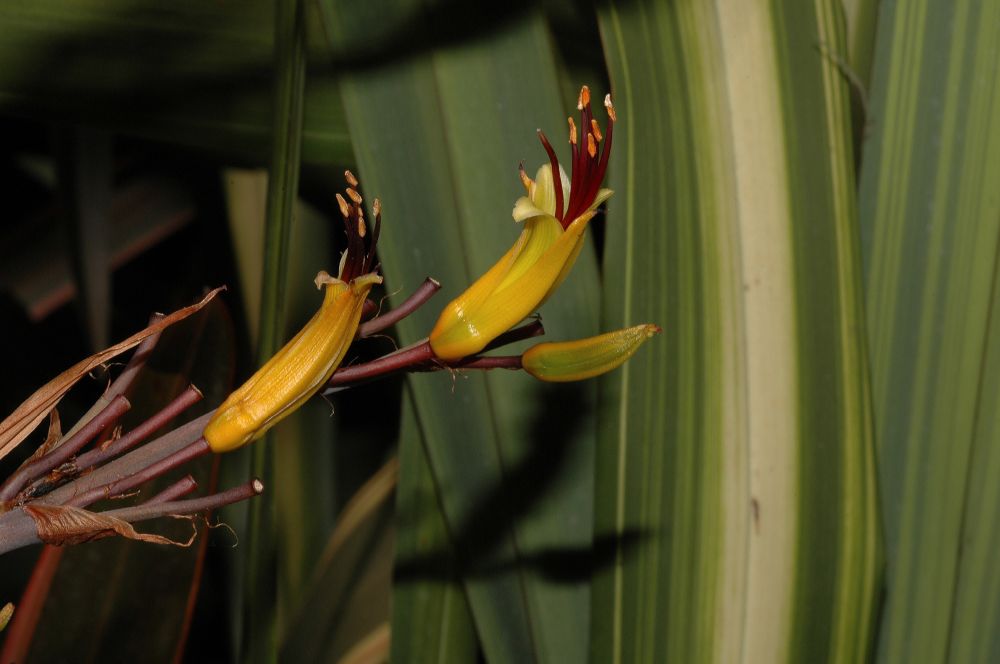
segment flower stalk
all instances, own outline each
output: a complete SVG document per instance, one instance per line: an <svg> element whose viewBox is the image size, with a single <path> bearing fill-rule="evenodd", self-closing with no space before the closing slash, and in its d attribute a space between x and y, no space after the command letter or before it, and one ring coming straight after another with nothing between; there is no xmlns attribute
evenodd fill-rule
<svg viewBox="0 0 1000 664"><path fill-rule="evenodd" d="M95 513L83 509L101 500L119 497L208 453L230 451L254 441L321 389L331 392L352 388L371 380L408 372L518 369L544 381L582 380L615 369L660 329L651 323L576 341L536 344L521 354L487 355L491 351L544 334L539 317L517 327L551 296L566 277L584 245L587 225L612 192L601 187L609 162L616 114L609 95L605 97L606 133L592 114L589 89L584 85L579 96L580 125L568 119L572 174L566 175L549 140L541 131L538 135L548 160L531 179L521 167L519 176L527 194L516 200L511 216L524 227L513 247L489 270L443 309L428 338L365 363L341 367L352 344L382 333L429 302L442 285L430 277L396 308L381 314L369 297L373 287L382 283L376 257L382 210L380 200L374 199L369 225L356 177L346 171L347 189L336 196L348 241L335 278L322 270L314 282L324 293L319 309L307 325L215 410L146 441L202 398L193 385L153 416L121 436L86 452L82 448L116 423L129 406L125 394L155 346L161 328L197 308L151 321L150 334L133 338L138 345L128 366L76 429L21 468L0 487L0 553L36 541L64 543L88 540L86 523L93 520L91 539L113 533L163 544L162 538L134 533L128 521L206 510L257 495L264 489L258 480L206 497L185 499L198 485L189 474L139 505ZM58 528L74 529L61 540ZM111 357L118 352L110 349L100 357ZM27 414L38 418L39 407Z"/></svg>

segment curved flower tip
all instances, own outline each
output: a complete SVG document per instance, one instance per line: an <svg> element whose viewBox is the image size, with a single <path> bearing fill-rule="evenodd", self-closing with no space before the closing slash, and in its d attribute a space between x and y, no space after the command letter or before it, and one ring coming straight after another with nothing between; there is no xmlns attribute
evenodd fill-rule
<svg viewBox="0 0 1000 664"><path fill-rule="evenodd" d="M543 343L531 347L522 355L522 366L529 373L540 380L548 382L567 382L581 380L606 373L620 366L632 356L645 341L662 331L658 325L644 324L593 337L569 342Z"/></svg>
<svg viewBox="0 0 1000 664"><path fill-rule="evenodd" d="M567 276L582 248L587 225L599 206L611 196L611 191L600 187L607 169L616 115L609 94L605 99L608 121L606 135L592 115L589 90L585 85L581 90L578 107L584 137L579 141L576 123L570 117L571 174L567 176L546 136L539 130L538 136L549 158L549 164L538 169L535 179L529 178L522 165L519 175L528 195L516 200L513 213L514 220L524 223L523 231L513 247L488 271L444 309L430 335L430 346L438 358L452 360L478 353L491 341L526 317L546 301Z"/></svg>
<svg viewBox="0 0 1000 664"><path fill-rule="evenodd" d="M373 204L374 224L372 232L368 232L355 177L348 171L345 175L350 186L346 190L350 203L337 193L349 243L341 259L337 278L321 270L315 280L316 288L325 288L322 306L305 327L244 384L230 395L206 426L203 436L215 453L229 451L255 441L325 385L342 360L357 331L365 301L371 288L382 281L374 266L375 250L381 224L381 207L377 198Z"/></svg>

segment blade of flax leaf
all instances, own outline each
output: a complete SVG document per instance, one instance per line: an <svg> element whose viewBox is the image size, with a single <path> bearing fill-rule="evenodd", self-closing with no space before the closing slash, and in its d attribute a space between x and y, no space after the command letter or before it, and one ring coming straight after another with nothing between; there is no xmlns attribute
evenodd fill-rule
<svg viewBox="0 0 1000 664"><path fill-rule="evenodd" d="M306 62L303 0L294 0L275 4L275 66L272 149L268 183L260 321L257 349L257 365L263 365L281 346L284 317L284 287L287 277L292 217L299 181ZM274 493L267 493L262 501L254 501L249 508L248 541L243 599L242 657L245 661L268 662L277 660L276 526ZM273 436L266 437L251 447L251 475L262 479L266 486L271 486L276 454Z"/></svg>
<svg viewBox="0 0 1000 664"><path fill-rule="evenodd" d="M117 132L184 144L266 164L271 132L269 83L273 70L273 0L248 0L240 3L206 2L147 3L136 0L15 0L0 3L0 63L0 109L9 114L107 127ZM350 148L335 78L326 72L312 77L305 105L302 158L313 163L340 163L350 159Z"/></svg>
<svg viewBox="0 0 1000 664"><path fill-rule="evenodd" d="M874 46L879 2L875 0L842 0L847 32L845 53L838 54L842 62L849 67L858 84L865 87L862 93L866 92L871 80L871 73L874 57Z"/></svg>
<svg viewBox="0 0 1000 664"><path fill-rule="evenodd" d="M869 118L868 99L873 67L876 30L879 4L878 0L842 0L847 32L846 47L845 52L835 52L826 44L822 44L822 50L837 66L850 83L851 114L854 140L853 144L856 165L860 163L861 149L862 142L868 130Z"/></svg>
<svg viewBox="0 0 1000 664"><path fill-rule="evenodd" d="M455 566L455 561L432 472L428 464L412 397L405 395L399 439L399 465L407 471L400 473L396 502L397 554L397 570L392 599L391 662L472 662L476 659L477 644L469 608ZM432 576L429 572L441 572Z"/></svg>
<svg viewBox="0 0 1000 664"><path fill-rule="evenodd" d="M345 654L388 620L395 540L394 498L398 474L398 462L394 457L369 478L350 499L341 513L336 527L330 534L312 572L309 587L291 619L280 651L280 660L290 662L340 662Z"/></svg>
<svg viewBox="0 0 1000 664"><path fill-rule="evenodd" d="M390 291L410 288L431 274L445 285L437 307L427 307L398 326L404 344L427 335L441 307L502 254L514 241L517 231L508 214L518 193L517 162L540 163L545 159L533 133L540 124L553 137L565 132L551 44L539 15L529 12L522 17L486 22L476 18L464 40L446 49L428 50L425 27L418 18L411 22L409 38L425 45L399 60L346 77L342 91L361 174L367 190L383 198L386 224L380 253ZM568 569L567 561L588 557L590 538L593 427L589 424L593 385L585 385L570 393L540 389L523 376L417 376L412 382L416 412L480 640L489 662L578 661L585 656L588 615L587 570ZM543 311L547 330L562 337L592 335L597 325L597 260L589 250L580 257L572 276ZM349 48L345 35L362 33L372 7L342 8L330 30L340 48ZM569 393L576 399L571 410L558 402Z"/></svg>
<svg viewBox="0 0 1000 664"><path fill-rule="evenodd" d="M278 593L282 616L290 615L307 584L310 571L334 522L333 447L331 443L334 423L328 403L315 399L307 402L274 429L276 449L280 450L275 462L276 481L273 486L279 518L276 526L281 546L278 557ZM227 169L224 176L230 230L239 273L243 306L249 320L251 346L256 341L263 269L267 174L262 170ZM283 339L290 338L315 311L322 296L311 284L318 270L330 269L338 263L330 250L332 222L301 200L296 202L289 247L289 265L286 272ZM225 487L236 483L240 480L235 476ZM245 513L246 504L239 504Z"/></svg>
<svg viewBox="0 0 1000 664"><path fill-rule="evenodd" d="M996 3L919 1L886 4L880 17L872 101L873 130L864 155L860 201L881 490L887 547L887 595L878 648L878 661L986 661L1000 657L1000 601L994 544L1000 532L996 503L976 502L995 491L996 476L985 475L996 463L999 437L993 423L998 397L995 374L990 372L998 346L994 305L1000 234L1000 200L995 192L1000 173L1000 7Z"/></svg>
<svg viewBox="0 0 1000 664"><path fill-rule="evenodd" d="M869 397L866 375L847 87L836 67L816 48L819 41L842 49L844 35L837 2L820 0L808 3L612 3L600 11L600 24L619 110L621 159L613 164L611 187L620 193L610 202L603 297L607 329L653 320L664 327L664 336L648 346L646 357L602 381L596 488L595 541L609 541L615 564L594 578L591 661L782 662L863 660L870 647L879 555Z"/></svg>

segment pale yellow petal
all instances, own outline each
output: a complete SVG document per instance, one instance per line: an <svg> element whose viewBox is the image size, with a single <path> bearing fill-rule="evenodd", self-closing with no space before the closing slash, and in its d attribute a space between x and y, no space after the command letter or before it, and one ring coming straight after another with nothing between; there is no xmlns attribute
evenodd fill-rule
<svg viewBox="0 0 1000 664"><path fill-rule="evenodd" d="M556 200L551 166L546 164L539 167L535 180L530 192L529 197L536 207L551 215L555 215L555 206ZM570 180L560 165L560 175L563 186L563 197L564 205L569 200L570 188Z"/></svg>
<svg viewBox="0 0 1000 664"><path fill-rule="evenodd" d="M526 196L517 199L512 214L513 219L517 222L521 222L534 217L551 215L538 207Z"/></svg>

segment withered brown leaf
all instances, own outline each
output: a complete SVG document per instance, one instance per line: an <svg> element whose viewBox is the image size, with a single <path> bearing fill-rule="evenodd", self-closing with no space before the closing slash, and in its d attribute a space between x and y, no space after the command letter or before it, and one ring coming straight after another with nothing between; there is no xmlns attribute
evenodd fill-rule
<svg viewBox="0 0 1000 664"><path fill-rule="evenodd" d="M0 460L29 435L47 414L52 410L62 397L79 379L88 374L91 370L140 343L145 339L200 310L224 288L216 288L210 292L198 303L178 310L156 321L141 331L111 347L86 358L60 374L29 397L12 413L0 423Z"/></svg>
<svg viewBox="0 0 1000 664"><path fill-rule="evenodd" d="M39 539L44 543L56 545L73 545L117 535L130 539L150 543L186 547L192 544L196 536L196 530L187 542L178 542L159 535L137 532L131 524L118 518L71 506L38 503L26 505L21 509L34 520Z"/></svg>

